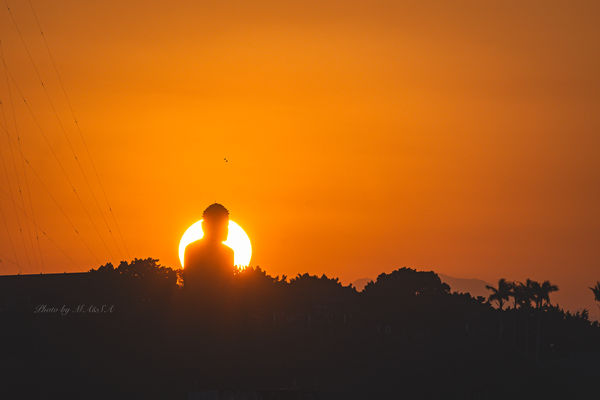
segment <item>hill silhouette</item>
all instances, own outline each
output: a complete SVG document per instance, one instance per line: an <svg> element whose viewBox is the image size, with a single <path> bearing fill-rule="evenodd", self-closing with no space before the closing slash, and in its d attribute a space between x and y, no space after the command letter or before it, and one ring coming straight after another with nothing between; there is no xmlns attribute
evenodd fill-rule
<svg viewBox="0 0 600 400"><path fill-rule="evenodd" d="M147 258L101 266L86 273L8 276L0 277L0 309L4 328L0 334L4 347L2 369L4 398L16 398L8 393L18 393L25 398L251 398L276 399L405 397L410 398L579 398L595 391L600 370L595 360L600 351L600 327L584 312L570 313L551 304L551 287L531 280L521 284L505 281L510 290L505 293L501 284L489 291L489 299L454 292L437 274L403 267L369 282L362 292L333 278L303 273L291 278L270 275L258 266L234 271L218 291L192 292L182 290L180 271L162 266L156 259Z"/></svg>
<svg viewBox="0 0 600 400"><path fill-rule="evenodd" d="M479 279L471 278L460 278L447 275L443 274L438 274L442 281L446 283L450 286L452 291L463 293L468 293L474 297L481 296L486 296L489 294L486 287L489 283Z"/></svg>

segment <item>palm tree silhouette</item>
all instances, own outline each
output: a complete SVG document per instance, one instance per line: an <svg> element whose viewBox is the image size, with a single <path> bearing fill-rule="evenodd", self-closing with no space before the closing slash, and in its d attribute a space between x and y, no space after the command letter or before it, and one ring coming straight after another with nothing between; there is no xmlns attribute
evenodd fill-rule
<svg viewBox="0 0 600 400"><path fill-rule="evenodd" d="M600 309L600 281L597 281L595 286L588 288L593 292L594 296L594 300L599 304L597 304Z"/></svg>
<svg viewBox="0 0 600 400"><path fill-rule="evenodd" d="M551 304L550 299L549 297L550 293L555 292L559 290L558 286L550 283L550 281L546 280L541 284L540 289L540 297L547 307Z"/></svg>
<svg viewBox="0 0 600 400"><path fill-rule="evenodd" d="M492 292L488 298L490 302L495 301L498 303L498 307L501 312L503 308L504 302L509 300L511 293L512 284L502 277L498 282L498 288L486 284L486 288ZM502 313L499 313L498 316L499 320L498 331L498 339L502 340L504 328L503 318Z"/></svg>
<svg viewBox="0 0 600 400"><path fill-rule="evenodd" d="M498 288L486 284L486 288L492 292L487 299L491 302L496 301L500 310L503 310L504 301L508 301L511 295L511 283L507 281L502 277L498 282Z"/></svg>
<svg viewBox="0 0 600 400"><path fill-rule="evenodd" d="M537 306L538 302L538 298L540 291L540 287L539 283L534 281L528 278L524 284L519 282L517 290L519 293L520 300L520 304L521 308L531 308L532 303Z"/></svg>
<svg viewBox="0 0 600 400"><path fill-rule="evenodd" d="M510 297L513 297L514 301L514 303L513 308L516 309L523 306L525 302L525 285L520 282L512 282L511 284Z"/></svg>
<svg viewBox="0 0 600 400"><path fill-rule="evenodd" d="M539 282L527 279L525 286L525 291L530 300L535 304L535 308L539 310L545 305L550 305L550 293L558 291L559 289L557 285L552 284L547 280L540 284Z"/></svg>
<svg viewBox="0 0 600 400"><path fill-rule="evenodd" d="M515 298L515 305L520 304L521 308L530 308L532 303L535 305L536 315L535 358L538 363L540 359L542 336L542 321L543 313L541 311L544 305L550 305L550 293L554 292L559 290L558 286L551 283L547 280L541 283L527 278L525 284L521 283L515 284L512 290L512 294ZM525 318L525 348L528 348L529 317Z"/></svg>
<svg viewBox="0 0 600 400"><path fill-rule="evenodd" d="M517 289L518 283L513 281L509 282L508 281L509 289L509 298L513 297L513 307L511 308L515 309L517 308L519 296L518 297Z"/></svg>
<svg viewBox="0 0 600 400"><path fill-rule="evenodd" d="M589 289L593 292L595 301L598 302L600 302L600 281L598 281L594 287L590 287Z"/></svg>

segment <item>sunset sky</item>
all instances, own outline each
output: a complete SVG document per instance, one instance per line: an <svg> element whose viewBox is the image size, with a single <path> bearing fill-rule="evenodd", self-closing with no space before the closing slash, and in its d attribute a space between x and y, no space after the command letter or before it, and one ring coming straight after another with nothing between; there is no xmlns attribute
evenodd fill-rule
<svg viewBox="0 0 600 400"><path fill-rule="evenodd" d="M600 23L600 1L347 1L257 2L31 0L101 180L100 186L27 1L7 0L27 48L25 48L4 4L0 3L0 39L9 74L0 64L0 151L6 170L0 170L0 206L7 224L0 227L0 274L85 271L102 263L133 257L158 257L164 265L178 267L178 242L186 228L201 218L204 207L216 201L224 204L253 241L253 263L276 275L306 272L336 276L346 282L407 266L491 282L500 278L550 280L562 289L552 298L565 307L594 309L590 287L600 278ZM104 199L103 186L120 227L115 224ZM15 136L21 135L21 149L31 168L21 157ZM80 163L75 161L66 134ZM39 232L39 251L33 232Z"/></svg>

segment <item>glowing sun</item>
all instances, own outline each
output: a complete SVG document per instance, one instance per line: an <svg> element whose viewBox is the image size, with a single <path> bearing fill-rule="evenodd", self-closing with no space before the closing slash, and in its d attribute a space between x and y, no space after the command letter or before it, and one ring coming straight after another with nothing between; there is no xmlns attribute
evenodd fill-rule
<svg viewBox="0 0 600 400"><path fill-rule="evenodd" d="M227 241L222 242L234 251L234 264L240 268L244 268L248 266L251 260L252 250L250 239L246 233L238 224L231 220L229 220ZM179 257L182 267L184 267L184 256L185 248L191 243L202 238L204 234L202 230L202 219L189 227L182 236L179 246Z"/></svg>

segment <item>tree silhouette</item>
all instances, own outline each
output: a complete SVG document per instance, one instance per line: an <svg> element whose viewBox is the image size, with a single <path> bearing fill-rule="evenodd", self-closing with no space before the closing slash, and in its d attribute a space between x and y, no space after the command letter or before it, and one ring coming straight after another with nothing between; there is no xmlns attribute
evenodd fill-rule
<svg viewBox="0 0 600 400"><path fill-rule="evenodd" d="M550 293L555 292L559 290L558 286L550 283L550 281L546 280L541 284L539 296L545 304L547 306L551 305L550 298Z"/></svg>
<svg viewBox="0 0 600 400"><path fill-rule="evenodd" d="M124 278L134 280L165 280L172 284L176 283L177 279L178 271L172 269L161 265L158 259L149 258L143 259L135 258L132 262L121 261L118 267L115 269L111 262L101 266L96 269L92 269L88 271L94 274L107 275L115 274Z"/></svg>
<svg viewBox="0 0 600 400"><path fill-rule="evenodd" d="M497 288L486 284L486 288L492 292L487 299L491 302L495 300L498 304L498 310L503 311L504 302L509 300L511 293L511 284L503 278L499 279ZM503 337L504 327L504 321L501 312L498 316L499 320L498 331L498 337L500 341Z"/></svg>
<svg viewBox="0 0 600 400"><path fill-rule="evenodd" d="M544 305L549 306L550 304L550 293L558 291L559 289L557 285L552 284L547 280L540 284L539 282L527 279L526 283L524 287L524 291L530 302L534 302L536 310L540 310Z"/></svg>
<svg viewBox="0 0 600 400"><path fill-rule="evenodd" d="M590 287L589 289L593 292L594 298L594 299L596 302L600 302L600 281L598 281L594 287Z"/></svg>
<svg viewBox="0 0 600 400"><path fill-rule="evenodd" d="M383 273L378 276L376 281L372 281L367 284L363 290L364 295L379 297L402 297L447 295L450 291L450 286L442 282L438 275L431 271L419 271L409 268L404 267L394 271L389 274Z"/></svg>
<svg viewBox="0 0 600 400"><path fill-rule="evenodd" d="M511 281L506 284L508 284L509 292L509 298L513 297L513 310L517 309L518 304L519 306L520 294L518 290L519 283L517 282Z"/></svg>
<svg viewBox="0 0 600 400"><path fill-rule="evenodd" d="M597 305L600 309L600 281L597 281L595 286L589 288L592 292L594 296L594 300L598 303Z"/></svg>
<svg viewBox="0 0 600 400"><path fill-rule="evenodd" d="M299 274L292 279L272 276L258 266L234 272L230 281L213 292L200 291L189 292L177 285L178 271L161 266L157 259L147 258L113 265L109 263L87 273L0 278L0 313L7 328L0 331L1 341L12 344L3 355L9 368L4 368L5 380L18 382L20 390L30 384L41 391L50 389L60 392L64 373L77 374L74 391L85 392L100 376L121 392L143 391L146 398L186 398L186 394L214 389L216 398L230 398L220 390L239 389L242 398L320 398L319 393L332 387L348 397L367 398L373 388L389 397L454 398L506 398L502 388L506 382L515 382L529 399L542 384L533 363L561 362L574 354L595 354L600 351L600 329L597 321L590 321L587 311L569 312L551 304L549 295L559 289L549 281L538 282L529 279L521 283L501 279L490 289L489 301L463 293L452 293L435 272L402 268L380 275L360 292L324 275ZM595 383L584 373L587 364L544 371L544 388L552 392L562 389L561 382L582 383L587 390ZM30 312L37 304L85 304L115 311L103 314L81 313L70 316L42 315ZM26 366L38 363L42 346L44 357L58 366L39 371ZM591 290L600 303L600 281ZM515 340L506 341L502 333L515 331ZM431 396L421 396L428 384ZM507 302L514 299L516 305L510 310ZM429 385L434 378L440 385Z"/></svg>
<svg viewBox="0 0 600 400"><path fill-rule="evenodd" d="M532 304L536 302L536 287L535 283L531 279L527 279L525 283L519 282L514 282L510 291L510 296L514 298L515 308L530 308Z"/></svg>
<svg viewBox="0 0 600 400"><path fill-rule="evenodd" d="M329 278L324 274L320 277L306 273L299 274L289 282L289 290L294 296L315 302L326 303L341 301L351 298L357 294L356 289L350 285L346 286L342 285L338 278Z"/></svg>
<svg viewBox="0 0 600 400"><path fill-rule="evenodd" d="M115 291L117 296L124 297L134 298L141 301L147 301L152 298L156 298L167 295L177 288L180 271L175 270L161 265L158 259L149 258L143 259L136 258L130 262L122 261L116 269L110 262L95 269L90 270L91 277L103 283L109 287L119 287Z"/></svg>
<svg viewBox="0 0 600 400"><path fill-rule="evenodd" d="M496 301L500 310L503 310L504 301L508 301L511 295L511 284L503 278L499 279L497 288L486 284L486 288L492 292L487 299L491 302Z"/></svg>

